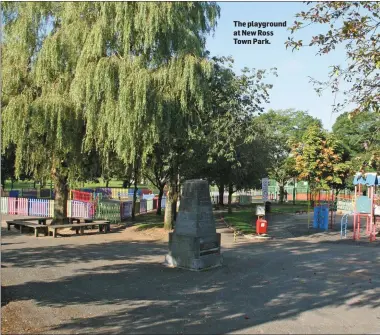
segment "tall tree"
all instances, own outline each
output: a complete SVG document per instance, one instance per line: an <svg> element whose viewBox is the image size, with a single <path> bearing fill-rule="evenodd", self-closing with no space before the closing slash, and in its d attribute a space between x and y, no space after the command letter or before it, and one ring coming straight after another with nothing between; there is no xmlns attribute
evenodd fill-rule
<svg viewBox="0 0 380 335"><path fill-rule="evenodd" d="M307 129L302 138L302 142L295 144L293 148L292 153L296 161L296 169L301 180L307 180L310 187L311 192L314 193L319 190L335 188L335 190L344 188L346 179L351 171L351 167L349 163L349 154L340 141L333 135L328 133L316 125L312 125Z"/></svg>
<svg viewBox="0 0 380 335"><path fill-rule="evenodd" d="M51 176L55 186L55 222L63 222L67 217L66 207L69 180L75 179L76 165L80 169L83 162L83 153L96 150L102 160L108 151L114 150L124 163L133 165L138 157L143 166L157 139L157 133L166 126L164 116L171 118L182 116L188 123L204 105L204 79L210 74L211 65L204 57L205 36L214 28L220 9L215 3L199 2L176 3L110 2L37 2L33 3L4 3L4 38L2 42L3 67L2 104L3 122L2 137L3 151L13 142L16 146L16 175L24 170Z"/></svg>
<svg viewBox="0 0 380 335"><path fill-rule="evenodd" d="M267 166L268 176L278 182L279 186L279 201L283 204L284 198L285 185L293 178L297 175L294 158L290 155L292 147L292 143L298 143L302 141L302 137L306 129L312 125L316 125L319 129L322 125L321 121L311 116L307 112L291 109L285 110L270 110L256 118L254 122L260 127L260 131L265 139L267 154Z"/></svg>
<svg viewBox="0 0 380 335"><path fill-rule="evenodd" d="M15 159L15 148L11 146L11 147L7 148L7 149L3 155L1 155L1 185L5 190L5 183L7 179L10 179L12 184L11 188L13 188L13 183L15 179L15 171L14 167Z"/></svg>
<svg viewBox="0 0 380 335"><path fill-rule="evenodd" d="M365 111L356 115L347 112L340 115L336 120L332 128L334 134L339 138L349 151L354 169L358 172L365 165L371 169L379 171L380 169L380 132L379 128L380 124L380 113Z"/></svg>
<svg viewBox="0 0 380 335"><path fill-rule="evenodd" d="M243 147L252 143L256 138L256 134L252 124L252 119L263 111L262 104L269 101L269 91L273 86L265 82L268 71L244 68L239 76L233 70L233 59L229 57L214 57L214 72L210 81L209 112L205 114L203 125L203 137L208 148L208 163L213 165L211 173L220 191L220 201L222 201L224 189L228 189L229 195L229 211L231 211L231 195L237 190L237 186L241 185L238 176L243 176ZM275 69L271 69L270 72L276 74Z"/></svg>

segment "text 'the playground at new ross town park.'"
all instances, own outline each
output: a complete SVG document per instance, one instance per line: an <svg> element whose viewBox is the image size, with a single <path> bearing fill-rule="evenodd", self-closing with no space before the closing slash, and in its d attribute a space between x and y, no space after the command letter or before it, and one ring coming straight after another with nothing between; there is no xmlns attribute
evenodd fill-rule
<svg viewBox="0 0 380 335"><path fill-rule="evenodd" d="M234 28L239 30L233 30L233 40L234 44L243 45L243 44L250 45L266 45L271 44L270 38L274 35L274 29L280 27L286 28L288 22L269 22L247 21L248 22L240 21L233 21Z"/></svg>

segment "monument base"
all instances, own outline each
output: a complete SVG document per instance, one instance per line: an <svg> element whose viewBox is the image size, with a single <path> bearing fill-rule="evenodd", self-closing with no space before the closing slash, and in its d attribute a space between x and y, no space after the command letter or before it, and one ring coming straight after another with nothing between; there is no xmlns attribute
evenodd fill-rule
<svg viewBox="0 0 380 335"><path fill-rule="evenodd" d="M220 266L222 265L223 259L220 250L220 234L218 233L209 236L199 237L175 234L176 233L169 233L169 248L170 252L165 256L165 265L172 267L179 267L195 271L199 271Z"/></svg>

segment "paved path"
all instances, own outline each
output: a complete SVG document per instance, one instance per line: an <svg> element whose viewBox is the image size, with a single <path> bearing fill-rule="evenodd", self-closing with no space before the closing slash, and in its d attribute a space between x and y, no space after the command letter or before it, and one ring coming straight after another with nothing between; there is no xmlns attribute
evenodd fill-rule
<svg viewBox="0 0 380 335"><path fill-rule="evenodd" d="M85 236L75 236L55 239L46 237L35 238L2 228L2 285L6 285L6 295L12 299L2 310L2 323L9 326L15 312L14 322L19 333L73 334L78 333L111 334L118 333L161 334L201 334L326 333L380 333L380 249L378 244L356 244L350 241L343 243L309 237L285 238L268 241L249 241L241 237L235 243L230 229L220 227L225 265L220 268L199 273L167 268L162 265L167 248L166 240L158 241L129 234L129 229L112 234L97 234ZM272 219L272 227L284 225L284 219L294 222L288 215Z"/></svg>

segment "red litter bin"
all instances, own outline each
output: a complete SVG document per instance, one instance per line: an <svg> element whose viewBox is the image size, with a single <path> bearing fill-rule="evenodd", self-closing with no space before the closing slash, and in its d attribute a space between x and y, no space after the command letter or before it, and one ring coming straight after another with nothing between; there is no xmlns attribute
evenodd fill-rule
<svg viewBox="0 0 380 335"><path fill-rule="evenodd" d="M256 233L260 235L263 234L267 234L267 228L268 224L266 220L262 218L258 218L256 222Z"/></svg>

